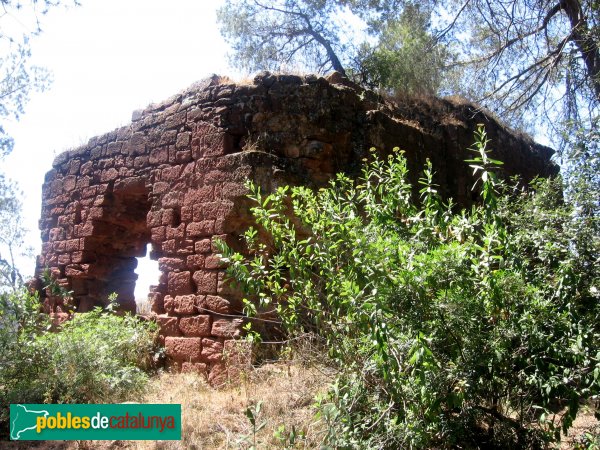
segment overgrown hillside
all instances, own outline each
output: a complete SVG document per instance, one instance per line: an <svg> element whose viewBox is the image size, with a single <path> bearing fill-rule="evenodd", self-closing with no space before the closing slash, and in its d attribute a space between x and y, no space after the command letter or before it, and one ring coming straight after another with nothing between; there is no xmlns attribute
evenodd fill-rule
<svg viewBox="0 0 600 450"><path fill-rule="evenodd" d="M245 233L245 251L237 253L221 243L222 259L229 264L229 275L246 291L247 337L261 352L262 361L274 355L280 362L245 371L218 390L210 390L197 375L157 374L147 381L162 353L153 346L155 327L145 321L97 309L64 323L59 331L41 314L38 299L24 293L2 294L0 393L4 406L12 402L111 402L128 401L183 403L184 438L180 443L110 443L107 448L286 448L385 449L410 448L546 448L559 445L579 415L585 417L589 433L579 448L597 448L599 441L591 417L600 392L599 222L585 202L594 196L565 197L559 180L535 180L529 186L500 180L494 172L502 163L493 159L485 130L480 126L468 165L477 177L478 204L466 211L439 196L434 167L428 162L419 179L417 200L408 177L406 160L399 150L383 161L373 152L357 181L340 174L327 188L283 187L269 194L251 186L256 226ZM78 448L103 448L97 443L80 443ZM7 408L0 417L6 431ZM305 342L319 342L317 347L301 347Z"/></svg>

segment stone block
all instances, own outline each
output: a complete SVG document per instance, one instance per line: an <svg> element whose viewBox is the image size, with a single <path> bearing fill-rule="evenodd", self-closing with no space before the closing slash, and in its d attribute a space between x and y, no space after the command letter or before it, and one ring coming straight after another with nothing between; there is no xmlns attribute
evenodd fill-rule
<svg viewBox="0 0 600 450"><path fill-rule="evenodd" d="M167 336L165 339L165 352L168 357L179 362L200 362L201 358L202 344L202 338L188 337L173 337Z"/></svg>
<svg viewBox="0 0 600 450"><path fill-rule="evenodd" d="M208 338L204 338L202 341L202 346L201 359L203 362L216 363L223 361L223 350L224 346L223 342L215 339Z"/></svg>
<svg viewBox="0 0 600 450"><path fill-rule="evenodd" d="M165 145L165 147L161 147L151 150L149 157L149 163L152 164L164 164L168 162L168 149Z"/></svg>
<svg viewBox="0 0 600 450"><path fill-rule="evenodd" d="M181 208L180 217L181 221L186 223L194 221L193 220L193 208L190 206L185 206Z"/></svg>
<svg viewBox="0 0 600 450"><path fill-rule="evenodd" d="M66 235L65 231L62 227L60 228L56 227L58 228L52 228L49 233L50 242L51 241L55 241L64 240Z"/></svg>
<svg viewBox="0 0 600 450"><path fill-rule="evenodd" d="M94 234L94 230L93 223L90 221L80 224L74 225L74 235L77 237L83 238L92 236ZM52 240L52 236L50 236L51 241Z"/></svg>
<svg viewBox="0 0 600 450"><path fill-rule="evenodd" d="M203 311L220 314L229 314L233 313L230 301L222 297L214 295L207 295L199 301L199 307L201 311Z"/></svg>
<svg viewBox="0 0 600 450"><path fill-rule="evenodd" d="M164 336L172 336L176 337L181 335L178 324L178 318L169 316L165 314L161 314L154 317L159 328L159 333Z"/></svg>
<svg viewBox="0 0 600 450"><path fill-rule="evenodd" d="M149 164L149 157L147 156L139 156L134 159L134 168L138 170L142 169L148 166Z"/></svg>
<svg viewBox="0 0 600 450"><path fill-rule="evenodd" d="M79 196L82 189L89 187L91 182L91 178L86 176L81 176L83 177L78 177L77 181L76 186L77 191L72 193L73 196Z"/></svg>
<svg viewBox="0 0 600 450"><path fill-rule="evenodd" d="M76 184L77 178L75 175L71 175L66 177L63 179L63 189L65 192L69 192L74 190L76 188Z"/></svg>
<svg viewBox="0 0 600 450"><path fill-rule="evenodd" d="M71 255L67 253L65 254L60 254L58 257L58 264L61 265L67 265L71 263Z"/></svg>
<svg viewBox="0 0 600 450"><path fill-rule="evenodd" d="M124 144L122 150L123 154L134 155L143 155L146 151L146 137L144 133L138 132L132 135L129 141Z"/></svg>
<svg viewBox="0 0 600 450"><path fill-rule="evenodd" d="M199 315L198 316L188 317L184 317L180 319L179 324L179 328L182 333L186 336L201 337L207 337L211 335L212 320L210 315Z"/></svg>
<svg viewBox="0 0 600 450"><path fill-rule="evenodd" d="M158 261L159 270L162 272L181 271L185 269L186 265L185 260L180 258L164 257L160 257Z"/></svg>
<svg viewBox="0 0 600 450"><path fill-rule="evenodd" d="M211 386L216 387L220 387L224 385L228 382L228 373L226 365L223 361L218 363L214 363L210 365L210 371L208 377L208 381Z"/></svg>
<svg viewBox="0 0 600 450"><path fill-rule="evenodd" d="M175 145L177 149L182 149L187 147L190 145L191 137L191 132L183 132L178 134L176 139L176 143Z"/></svg>
<svg viewBox="0 0 600 450"><path fill-rule="evenodd" d="M248 188L242 183L236 182L225 182L222 187L221 194L222 198L229 199L233 199L246 196L249 192Z"/></svg>
<svg viewBox="0 0 600 450"><path fill-rule="evenodd" d="M52 243L52 249L54 252L61 253L66 251L66 241L60 240L62 241L56 241Z"/></svg>
<svg viewBox="0 0 600 450"><path fill-rule="evenodd" d="M206 174L204 179L206 184L209 185L220 184L229 181L233 181L234 176L230 173L220 170L213 170Z"/></svg>
<svg viewBox="0 0 600 450"><path fill-rule="evenodd" d="M176 143L178 134L176 130L170 130L160 133L159 142L158 141L159 146L166 146L171 145Z"/></svg>
<svg viewBox="0 0 600 450"><path fill-rule="evenodd" d="M158 195L163 194L169 191L170 187L170 184L166 182L155 182L153 185L153 194Z"/></svg>
<svg viewBox="0 0 600 450"><path fill-rule="evenodd" d="M87 187L81 190L81 198L91 198L96 196L97 194L97 187L95 186L90 186L92 187Z"/></svg>
<svg viewBox="0 0 600 450"><path fill-rule="evenodd" d="M193 280L197 288L197 293L202 294L216 294L217 292L218 273L214 271L199 270L193 273Z"/></svg>
<svg viewBox="0 0 600 450"><path fill-rule="evenodd" d="M203 157L212 157L225 155L227 152L227 137L224 132L217 134L212 134L201 137L200 142L200 147Z"/></svg>
<svg viewBox="0 0 600 450"><path fill-rule="evenodd" d="M179 127L184 124L185 124L186 120L186 115L185 111L184 111L172 115L172 116L166 118L165 123L165 125L167 129L171 129Z"/></svg>
<svg viewBox="0 0 600 450"><path fill-rule="evenodd" d="M208 269L215 269L222 268L226 265L225 264L218 255L211 255L206 257L205 262L205 268Z"/></svg>
<svg viewBox="0 0 600 450"><path fill-rule="evenodd" d="M170 226L177 226L180 224L176 223L179 221L179 215L174 209L170 208L168 209L162 210L161 223L161 225Z"/></svg>
<svg viewBox="0 0 600 450"><path fill-rule="evenodd" d="M184 239L179 241L178 240L179 247L176 251L176 254L182 256L182 257L186 257L194 253L194 241L190 239Z"/></svg>
<svg viewBox="0 0 600 450"><path fill-rule="evenodd" d="M170 295L165 295L163 300L164 308L167 314L173 316L174 314L174 298Z"/></svg>
<svg viewBox="0 0 600 450"><path fill-rule="evenodd" d="M187 119L188 123L197 121L203 117L203 114L201 108L195 107L191 109L189 109L187 115Z"/></svg>
<svg viewBox="0 0 600 450"><path fill-rule="evenodd" d="M68 215L63 215L58 218L57 225L60 227L64 227L73 226L75 223L75 215L71 214L66 214Z"/></svg>
<svg viewBox="0 0 600 450"><path fill-rule="evenodd" d="M161 314L165 313L164 295L159 292L154 292L149 295L148 299L150 303L151 307L151 311L157 314Z"/></svg>
<svg viewBox="0 0 600 450"><path fill-rule="evenodd" d="M180 165L175 165L177 166L165 167L160 171L160 177L161 181L170 182L178 181L181 175L183 167Z"/></svg>
<svg viewBox="0 0 600 450"><path fill-rule="evenodd" d="M184 200L184 205L191 206L201 204L213 201L214 186L204 186L199 188L191 190L185 193Z"/></svg>
<svg viewBox="0 0 600 450"><path fill-rule="evenodd" d="M195 238L208 236L212 236L214 233L214 220L204 220L202 221L189 223L186 228L186 234L188 238Z"/></svg>
<svg viewBox="0 0 600 450"><path fill-rule="evenodd" d="M151 229L151 242L156 243L162 243L166 238L166 227L164 226L159 226Z"/></svg>
<svg viewBox="0 0 600 450"><path fill-rule="evenodd" d="M163 211L161 210L157 210L159 211L149 211L147 214L146 219L146 223L148 227L153 228L151 227L156 227L162 225L162 217Z"/></svg>
<svg viewBox="0 0 600 450"><path fill-rule="evenodd" d="M201 240L196 242L195 245L195 252L201 254L209 253L212 251L211 240L212 239L203 239Z"/></svg>
<svg viewBox="0 0 600 450"><path fill-rule="evenodd" d="M176 163L183 164L191 161L192 159L191 151L189 150L180 150L182 151L177 151L175 155L175 159Z"/></svg>
<svg viewBox="0 0 600 450"><path fill-rule="evenodd" d="M178 225L180 226L175 227L167 226L166 229L166 238L167 240L174 239L181 241L184 237L185 236L186 224L182 223Z"/></svg>
<svg viewBox="0 0 600 450"><path fill-rule="evenodd" d="M162 198L162 204L163 208L179 208L182 202L183 196L184 194L175 190L174 190L169 187L169 189Z"/></svg>
<svg viewBox="0 0 600 450"><path fill-rule="evenodd" d="M169 254L176 254L178 247L177 243L174 238L170 240L167 240L161 243L159 242L161 246L161 249L164 253Z"/></svg>
<svg viewBox="0 0 600 450"><path fill-rule="evenodd" d="M101 182L108 182L116 180L118 178L119 174L118 170L113 167L102 171L100 178Z"/></svg>
<svg viewBox="0 0 600 450"><path fill-rule="evenodd" d="M77 264L69 264L65 269L65 276L69 278L71 278L80 277L85 275L85 272L81 266Z"/></svg>
<svg viewBox="0 0 600 450"><path fill-rule="evenodd" d="M65 242L65 251L70 252L75 252L80 250L80 240L78 239L72 239Z"/></svg>
<svg viewBox="0 0 600 450"><path fill-rule="evenodd" d="M204 256L199 254L195 254L187 256L186 264L188 269L192 270L196 270L204 268Z"/></svg>
<svg viewBox="0 0 600 450"><path fill-rule="evenodd" d="M241 336L243 321L242 319L217 319L213 321L211 334L217 337L230 338L236 338Z"/></svg>
<svg viewBox="0 0 600 450"><path fill-rule="evenodd" d="M73 252L71 256L72 263L77 264L93 262L96 258L96 256L94 252L90 251L87 251L83 250L85 251ZM84 248L83 245L82 248Z"/></svg>
<svg viewBox="0 0 600 450"><path fill-rule="evenodd" d="M217 202L208 202L194 205L194 217L199 220L210 219L215 219L224 216L224 211L221 202L215 201Z"/></svg>
<svg viewBox="0 0 600 450"><path fill-rule="evenodd" d="M173 298L173 312L178 315L191 315L197 313L197 308L196 295L192 294L186 295L178 295Z"/></svg>
<svg viewBox="0 0 600 450"><path fill-rule="evenodd" d="M143 177L135 176L137 177L131 177L116 181L114 185L113 192L114 193L120 192L122 196L124 192L125 193L131 195L139 194L144 195L146 192L146 188L145 181Z"/></svg>
<svg viewBox="0 0 600 450"><path fill-rule="evenodd" d="M192 283L191 274L188 270L183 272L170 272L168 275L168 292L172 295L185 295L193 293L193 287Z"/></svg>

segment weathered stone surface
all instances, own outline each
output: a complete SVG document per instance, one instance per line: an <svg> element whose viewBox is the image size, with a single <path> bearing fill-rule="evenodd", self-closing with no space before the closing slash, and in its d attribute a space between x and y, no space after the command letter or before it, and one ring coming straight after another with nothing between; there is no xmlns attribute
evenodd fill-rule
<svg viewBox="0 0 600 450"><path fill-rule="evenodd" d="M200 362L202 347L202 339L193 337L168 337L165 338L165 352L167 356L175 361L182 362Z"/></svg>
<svg viewBox="0 0 600 450"><path fill-rule="evenodd" d="M219 296L213 295L207 295L201 300L200 300L198 305L200 310L209 313L225 314L229 314L233 312L232 307L231 301Z"/></svg>
<svg viewBox="0 0 600 450"><path fill-rule="evenodd" d="M168 336L181 336L178 324L178 317L172 317L165 315L156 315L155 319L159 327L159 331L161 335Z"/></svg>
<svg viewBox="0 0 600 450"><path fill-rule="evenodd" d="M227 377L227 369L218 356L231 340L241 335L241 293L225 280L215 241L219 238L240 249L239 236L251 222L245 182L252 180L266 192L285 184L301 184L316 187L324 186L338 171L357 174L368 149L373 146L382 154L389 154L396 145L404 150L414 185L427 158L433 162L440 193L467 207L473 200L473 177L465 164L476 124L485 122L495 159L504 160L503 176L521 175L525 180L558 172L549 159L553 151L509 130L468 102L437 99L411 99L397 105L354 85L338 74L325 78L274 75L265 73L256 76L253 85L238 86L214 75L166 101L134 112L131 124L90 140L85 146L58 155L44 180L41 220L42 252L37 261L36 278L47 268L65 289L73 292L73 305L65 305L38 287L45 309L61 318L70 310L87 311L107 303L109 293L116 292L123 309L134 309L135 258L145 254L147 244L152 243L151 257L159 262L161 274L149 298L172 364L180 369L209 373L209 379L216 382Z"/></svg>
<svg viewBox="0 0 600 450"><path fill-rule="evenodd" d="M173 301L174 306L173 310L176 315L189 315L194 314L197 310L197 304L196 295L190 294L188 295L176 296Z"/></svg>
<svg viewBox="0 0 600 450"><path fill-rule="evenodd" d="M212 325L212 319L210 315L198 315L200 316L188 317L184 317L180 319L179 324L179 328L185 336L202 337L207 337L211 335Z"/></svg>
<svg viewBox="0 0 600 450"><path fill-rule="evenodd" d="M218 319L213 321L212 330L212 335L217 337L230 338L235 338L240 337L243 323L243 320L239 319Z"/></svg>
<svg viewBox="0 0 600 450"><path fill-rule="evenodd" d="M211 239L203 239L195 243L195 252L198 254L210 253L211 251Z"/></svg>
<svg viewBox="0 0 600 450"><path fill-rule="evenodd" d="M195 272L194 271L193 280L197 287L197 292L201 294L216 294L217 292L218 273L215 271L200 270Z"/></svg>
<svg viewBox="0 0 600 450"><path fill-rule="evenodd" d="M180 295L191 294L193 290L191 279L191 274L188 270L184 272L169 272L168 279L168 290L170 294L176 295Z"/></svg>
<svg viewBox="0 0 600 450"><path fill-rule="evenodd" d="M215 339L208 338L204 338L202 341L202 348L201 357L203 362L215 363L222 361L223 351L224 345L222 341Z"/></svg>
<svg viewBox="0 0 600 450"><path fill-rule="evenodd" d="M223 362L219 362L210 365L210 371L208 377L208 382L213 386L220 387L224 385L229 381L228 374L227 365Z"/></svg>

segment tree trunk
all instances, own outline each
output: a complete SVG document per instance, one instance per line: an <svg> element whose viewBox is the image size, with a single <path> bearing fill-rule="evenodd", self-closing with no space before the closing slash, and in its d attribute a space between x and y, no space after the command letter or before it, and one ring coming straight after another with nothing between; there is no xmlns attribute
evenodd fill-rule
<svg viewBox="0 0 600 450"><path fill-rule="evenodd" d="M311 28L310 27L309 32L314 38L318 42L325 48L326 52L334 70L340 73L344 76L346 76L346 72L339 59L335 53L330 43L322 36Z"/></svg>
<svg viewBox="0 0 600 450"><path fill-rule="evenodd" d="M575 44L585 63L587 75L591 83L596 98L596 102L600 102L600 53L596 42L590 36L590 31L586 20L582 12L579 0L561 0L561 5L570 22L572 31L571 32L572 36L571 41Z"/></svg>

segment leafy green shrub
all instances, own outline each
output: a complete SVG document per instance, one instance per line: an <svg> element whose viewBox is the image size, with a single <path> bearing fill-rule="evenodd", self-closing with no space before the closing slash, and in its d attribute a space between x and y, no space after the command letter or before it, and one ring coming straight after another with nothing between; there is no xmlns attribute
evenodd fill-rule
<svg viewBox="0 0 600 450"><path fill-rule="evenodd" d="M537 180L527 192L499 181L493 171L501 163L490 158L483 126L476 133L475 155L469 166L478 174L481 203L468 211L440 199L429 162L420 181L420 202L414 202L402 151L383 161L374 156L357 182L339 174L329 188L315 192L305 187L281 188L267 196L251 185L252 197L257 205L252 210L259 228L246 231L247 253L236 253L220 245L230 273L250 295L245 304L248 315L258 315L276 309L289 336L313 331L328 339L330 357L339 364L341 373L331 393L332 404L323 412L334 421L329 444L337 448L411 448L465 446L534 447L560 437L560 429L568 430L582 400L598 395L600 376L600 307L598 288L599 236L583 232L591 225L563 202L559 181Z"/></svg>
<svg viewBox="0 0 600 450"><path fill-rule="evenodd" d="M64 323L59 331L52 331L47 315L39 313L39 299L24 292L0 296L0 306L2 317L0 324L0 342L4 345L0 361L0 403L7 405L11 403L103 403L120 401L140 391L148 379L145 370L149 368L155 341L156 326L130 315L119 315L97 308L88 313L76 314L74 318ZM0 422L6 421L8 410L3 408Z"/></svg>

